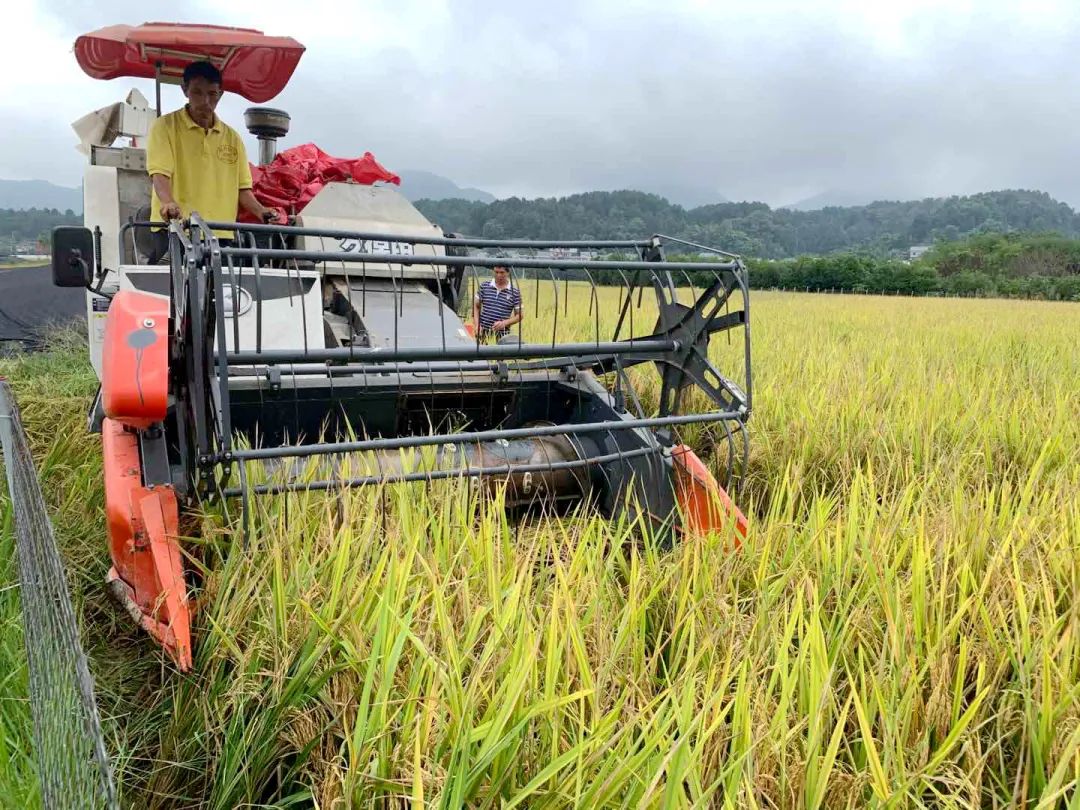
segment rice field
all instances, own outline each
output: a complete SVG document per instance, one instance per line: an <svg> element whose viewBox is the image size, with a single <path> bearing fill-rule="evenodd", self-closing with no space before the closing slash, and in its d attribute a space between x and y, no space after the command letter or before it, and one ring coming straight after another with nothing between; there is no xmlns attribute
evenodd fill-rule
<svg viewBox="0 0 1080 810"><path fill-rule="evenodd" d="M205 571L193 675L180 676L104 596L105 550L98 443L83 426L95 384L77 337L66 336L50 355L4 361L32 436L72 575L125 807L587 807L666 808L1059 807L1080 805L1080 564L1080 307L1066 303L753 294L755 398L750 466L741 502L751 521L750 539L736 552L727 536L706 536L663 552L626 519L610 524L588 514L516 524L493 502L451 482L361 490L341 498L312 494L258 501L255 534L242 549L216 514L205 514L191 560ZM11 578L10 527L6 507L0 568L0 801L23 807L34 798ZM585 296L573 295L563 325L590 337L595 320ZM601 290L600 317L613 318L615 290ZM639 370L646 399L657 394L652 370Z"/></svg>

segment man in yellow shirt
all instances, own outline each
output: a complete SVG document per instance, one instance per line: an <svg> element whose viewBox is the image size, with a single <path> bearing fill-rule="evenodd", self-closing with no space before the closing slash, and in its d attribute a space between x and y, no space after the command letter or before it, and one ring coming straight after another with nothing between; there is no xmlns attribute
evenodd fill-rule
<svg viewBox="0 0 1080 810"><path fill-rule="evenodd" d="M207 220L235 222L239 206L264 221L285 219L283 214L260 203L252 193L252 177L244 145L239 135L216 116L215 109L223 93L221 72L208 61L190 63L184 70L181 87L187 100L185 107L156 119L150 131L147 147L147 170L152 182L151 221L163 224L172 219L188 217L194 211ZM168 250L167 228L153 229L154 250L148 260L155 265ZM232 232L218 232L219 239L228 244Z"/></svg>

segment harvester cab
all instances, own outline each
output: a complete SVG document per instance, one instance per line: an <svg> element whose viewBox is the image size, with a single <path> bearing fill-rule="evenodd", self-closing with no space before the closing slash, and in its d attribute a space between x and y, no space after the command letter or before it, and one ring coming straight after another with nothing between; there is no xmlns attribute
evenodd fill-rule
<svg viewBox="0 0 1080 810"><path fill-rule="evenodd" d="M102 434L112 594L185 670L192 666L191 588L177 536L181 511L207 499L239 500L240 529L248 530L251 499L264 495L465 477L499 489L508 506L587 504L609 517L627 509L648 529L671 539L691 532L726 531L735 543L747 533L747 521L726 493L745 470L751 397L749 299L746 269L735 255L657 235L625 240L494 240L444 233L388 182L327 181L285 225L206 221L197 213L168 225L168 252L159 264L150 264L150 189L143 142L160 108L160 83L176 82L186 62L207 58L222 70L224 89L261 105L275 96L289 80L304 50L296 41L249 30L157 23L131 28L116 25L77 39L78 64L93 78L155 78L156 109L137 93L76 123L88 160L84 181L85 227L56 229L53 253L55 284L87 287L90 357L102 385L88 422ZM495 343L478 339L464 313L478 285L495 265L505 265L525 298L526 322ZM283 111L253 106L244 117L265 166L292 123ZM710 338L720 332L742 335L734 353L743 369L739 384L721 373L710 357ZM723 487L679 435L692 424L714 442L713 467L723 472ZM589 311L585 328L566 317L571 293ZM643 393L639 382L653 366L660 380ZM670 261L666 252L673 244L696 260Z"/></svg>

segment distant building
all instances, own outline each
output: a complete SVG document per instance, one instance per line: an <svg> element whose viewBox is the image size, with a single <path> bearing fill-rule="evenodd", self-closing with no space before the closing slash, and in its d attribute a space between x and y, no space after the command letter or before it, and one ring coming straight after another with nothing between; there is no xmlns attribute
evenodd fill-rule
<svg viewBox="0 0 1080 810"><path fill-rule="evenodd" d="M910 262L918 259L930 250L932 246L930 245L915 245L908 248L908 258Z"/></svg>

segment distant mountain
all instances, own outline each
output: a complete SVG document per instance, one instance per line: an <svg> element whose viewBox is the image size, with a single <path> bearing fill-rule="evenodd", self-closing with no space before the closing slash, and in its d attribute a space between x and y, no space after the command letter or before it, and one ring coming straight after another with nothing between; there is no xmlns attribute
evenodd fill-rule
<svg viewBox="0 0 1080 810"><path fill-rule="evenodd" d="M647 187L639 190L649 193L657 194L667 200L688 210L702 206L729 202L729 200L715 189L707 186L669 182L662 182L658 183L652 183Z"/></svg>
<svg viewBox="0 0 1080 810"><path fill-rule="evenodd" d="M496 199L494 195L480 189L460 187L448 178L426 171L409 169L396 172L401 178L400 189L403 195L412 202L421 199L439 200L450 199L461 199L469 201L489 203Z"/></svg>
<svg viewBox="0 0 1080 810"><path fill-rule="evenodd" d="M828 190L804 199L779 207L790 210L805 211L819 210L829 207L854 207L867 205L874 201L872 195L860 194L835 190Z"/></svg>
<svg viewBox="0 0 1080 810"><path fill-rule="evenodd" d="M61 213L68 209L80 214L82 210L82 189L64 187L40 180L21 181L0 179L0 208L23 210L33 208L58 209ZM493 194L474 188L462 188L449 179L433 173L419 170L406 170L397 173L402 177L401 191L409 200L428 199L436 200L449 199L461 199L478 202L491 202L496 199Z"/></svg>
<svg viewBox="0 0 1080 810"><path fill-rule="evenodd" d="M0 208L25 210L30 208L47 209L56 209L62 213L68 209L81 214L83 204L81 189L59 186L46 181L37 180L21 181L0 179Z"/></svg>

